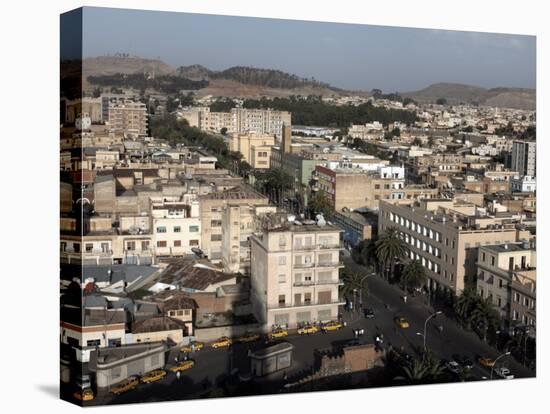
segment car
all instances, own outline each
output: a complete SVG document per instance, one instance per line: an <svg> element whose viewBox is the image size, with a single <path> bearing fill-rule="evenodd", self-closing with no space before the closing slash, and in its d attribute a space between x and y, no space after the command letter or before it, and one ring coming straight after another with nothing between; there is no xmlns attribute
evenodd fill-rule
<svg viewBox="0 0 550 414"><path fill-rule="evenodd" d="M86 388L81 390L76 391L73 395L75 399L82 401L89 401L94 400L95 396L93 392L90 388Z"/></svg>
<svg viewBox="0 0 550 414"><path fill-rule="evenodd" d="M471 359L466 356L464 356L456 359L462 366L465 369L471 370L473 367L473 363Z"/></svg>
<svg viewBox="0 0 550 414"><path fill-rule="evenodd" d="M493 359L485 357L479 357L478 361L480 365L485 366L483 367L491 368L494 366L495 362Z"/></svg>
<svg viewBox="0 0 550 414"><path fill-rule="evenodd" d="M298 329L297 333L301 335L307 335L316 333L320 330L319 329L316 325L308 325L310 324L302 326Z"/></svg>
<svg viewBox="0 0 550 414"><path fill-rule="evenodd" d="M401 316L399 316L394 318L394 321L397 326L403 329L409 328L410 326L409 322L403 317Z"/></svg>
<svg viewBox="0 0 550 414"><path fill-rule="evenodd" d="M268 334L268 340L281 339L279 338L287 337L288 335L288 330L281 328L277 328Z"/></svg>
<svg viewBox="0 0 550 414"><path fill-rule="evenodd" d="M167 375L166 371L162 369L157 369L144 374L139 380L143 383L150 383L161 380L162 379Z"/></svg>
<svg viewBox="0 0 550 414"><path fill-rule="evenodd" d="M194 351L199 351L204 348L204 343L200 342L191 342L191 343L180 348L180 352L185 353L190 353Z"/></svg>
<svg viewBox="0 0 550 414"><path fill-rule="evenodd" d="M495 371L496 375L504 379L514 379L514 375L512 374L511 373L509 369L505 367L498 367L500 368L496 368Z"/></svg>
<svg viewBox="0 0 550 414"><path fill-rule="evenodd" d="M331 332L336 331L342 328L343 327L342 323L341 323L337 321L331 321L322 325L321 330L326 333L327 332Z"/></svg>
<svg viewBox="0 0 550 414"><path fill-rule="evenodd" d="M221 348L229 347L231 346L233 342L232 339L228 338L227 336L223 336L216 341L211 344L212 348L216 348L214 349Z"/></svg>
<svg viewBox="0 0 550 414"><path fill-rule="evenodd" d="M243 343L255 342L256 341L260 339L260 335L256 333L250 332L246 332L245 334L238 338L238 342Z"/></svg>
<svg viewBox="0 0 550 414"><path fill-rule="evenodd" d="M179 363L170 369L173 372L178 372L185 371L194 367L195 363L193 360L187 360Z"/></svg>
<svg viewBox="0 0 550 414"><path fill-rule="evenodd" d="M452 360L445 364L445 368L449 371L455 374L459 374L461 371L461 366L456 361Z"/></svg>
<svg viewBox="0 0 550 414"><path fill-rule="evenodd" d="M121 394L130 390L136 389L139 384L139 380L136 376L132 376L121 382L120 382L113 387L110 392L117 395Z"/></svg>
<svg viewBox="0 0 550 414"><path fill-rule="evenodd" d="M369 319L374 318L375 315L373 310L369 308L365 308L364 310L364 314L365 318Z"/></svg>

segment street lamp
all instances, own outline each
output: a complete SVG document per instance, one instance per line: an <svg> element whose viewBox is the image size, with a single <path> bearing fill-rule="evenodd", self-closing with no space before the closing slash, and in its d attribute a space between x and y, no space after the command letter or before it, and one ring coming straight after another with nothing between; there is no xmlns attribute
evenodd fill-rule
<svg viewBox="0 0 550 414"><path fill-rule="evenodd" d="M492 366L491 367L491 373L490 378L492 381L493 377L494 367L495 367L498 360L506 356L508 356L512 353L509 351L507 351L496 358Z"/></svg>
<svg viewBox="0 0 550 414"><path fill-rule="evenodd" d="M427 348L425 347L427 346L426 343L427 327L428 321L442 313L442 311L438 311L428 316L424 323L424 327L423 340L424 353L426 353Z"/></svg>

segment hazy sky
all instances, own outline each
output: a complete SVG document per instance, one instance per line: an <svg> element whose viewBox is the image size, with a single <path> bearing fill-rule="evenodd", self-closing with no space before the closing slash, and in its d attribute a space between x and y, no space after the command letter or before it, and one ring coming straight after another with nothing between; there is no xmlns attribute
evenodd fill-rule
<svg viewBox="0 0 550 414"><path fill-rule="evenodd" d="M367 90L379 88L386 92L416 90L438 82L455 82L487 87L535 87L536 47L535 36L495 34L361 25L178 13L99 8L84 8L84 57L90 57L120 52L150 58L158 58L173 66L201 64L211 69L218 70L239 65L278 69L304 77L312 77L341 88Z"/></svg>

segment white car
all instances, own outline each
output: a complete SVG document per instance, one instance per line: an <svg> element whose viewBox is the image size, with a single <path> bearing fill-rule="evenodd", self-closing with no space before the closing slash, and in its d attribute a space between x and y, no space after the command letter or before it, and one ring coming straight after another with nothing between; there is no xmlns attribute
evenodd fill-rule
<svg viewBox="0 0 550 414"><path fill-rule="evenodd" d="M500 377L504 379L513 379L514 377L513 373L512 375L509 369L505 367L500 367L495 369L495 373Z"/></svg>
<svg viewBox="0 0 550 414"><path fill-rule="evenodd" d="M445 365L448 370L453 373L458 374L460 373L461 369L460 365L455 361L453 360L454 361L447 362Z"/></svg>

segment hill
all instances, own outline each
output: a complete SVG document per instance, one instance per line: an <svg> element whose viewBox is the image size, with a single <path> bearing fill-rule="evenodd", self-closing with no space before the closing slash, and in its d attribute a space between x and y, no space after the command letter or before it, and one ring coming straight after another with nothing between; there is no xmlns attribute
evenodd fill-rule
<svg viewBox="0 0 550 414"><path fill-rule="evenodd" d="M452 83L438 83L429 86L419 91L402 93L402 96L411 98L417 101L426 103L433 102L440 98L445 98L450 104L456 104L461 102L468 103L478 103L482 105L501 107L505 107L517 109L535 110L536 104L536 91L533 89L509 88L498 88L488 89L480 87L468 85Z"/></svg>

